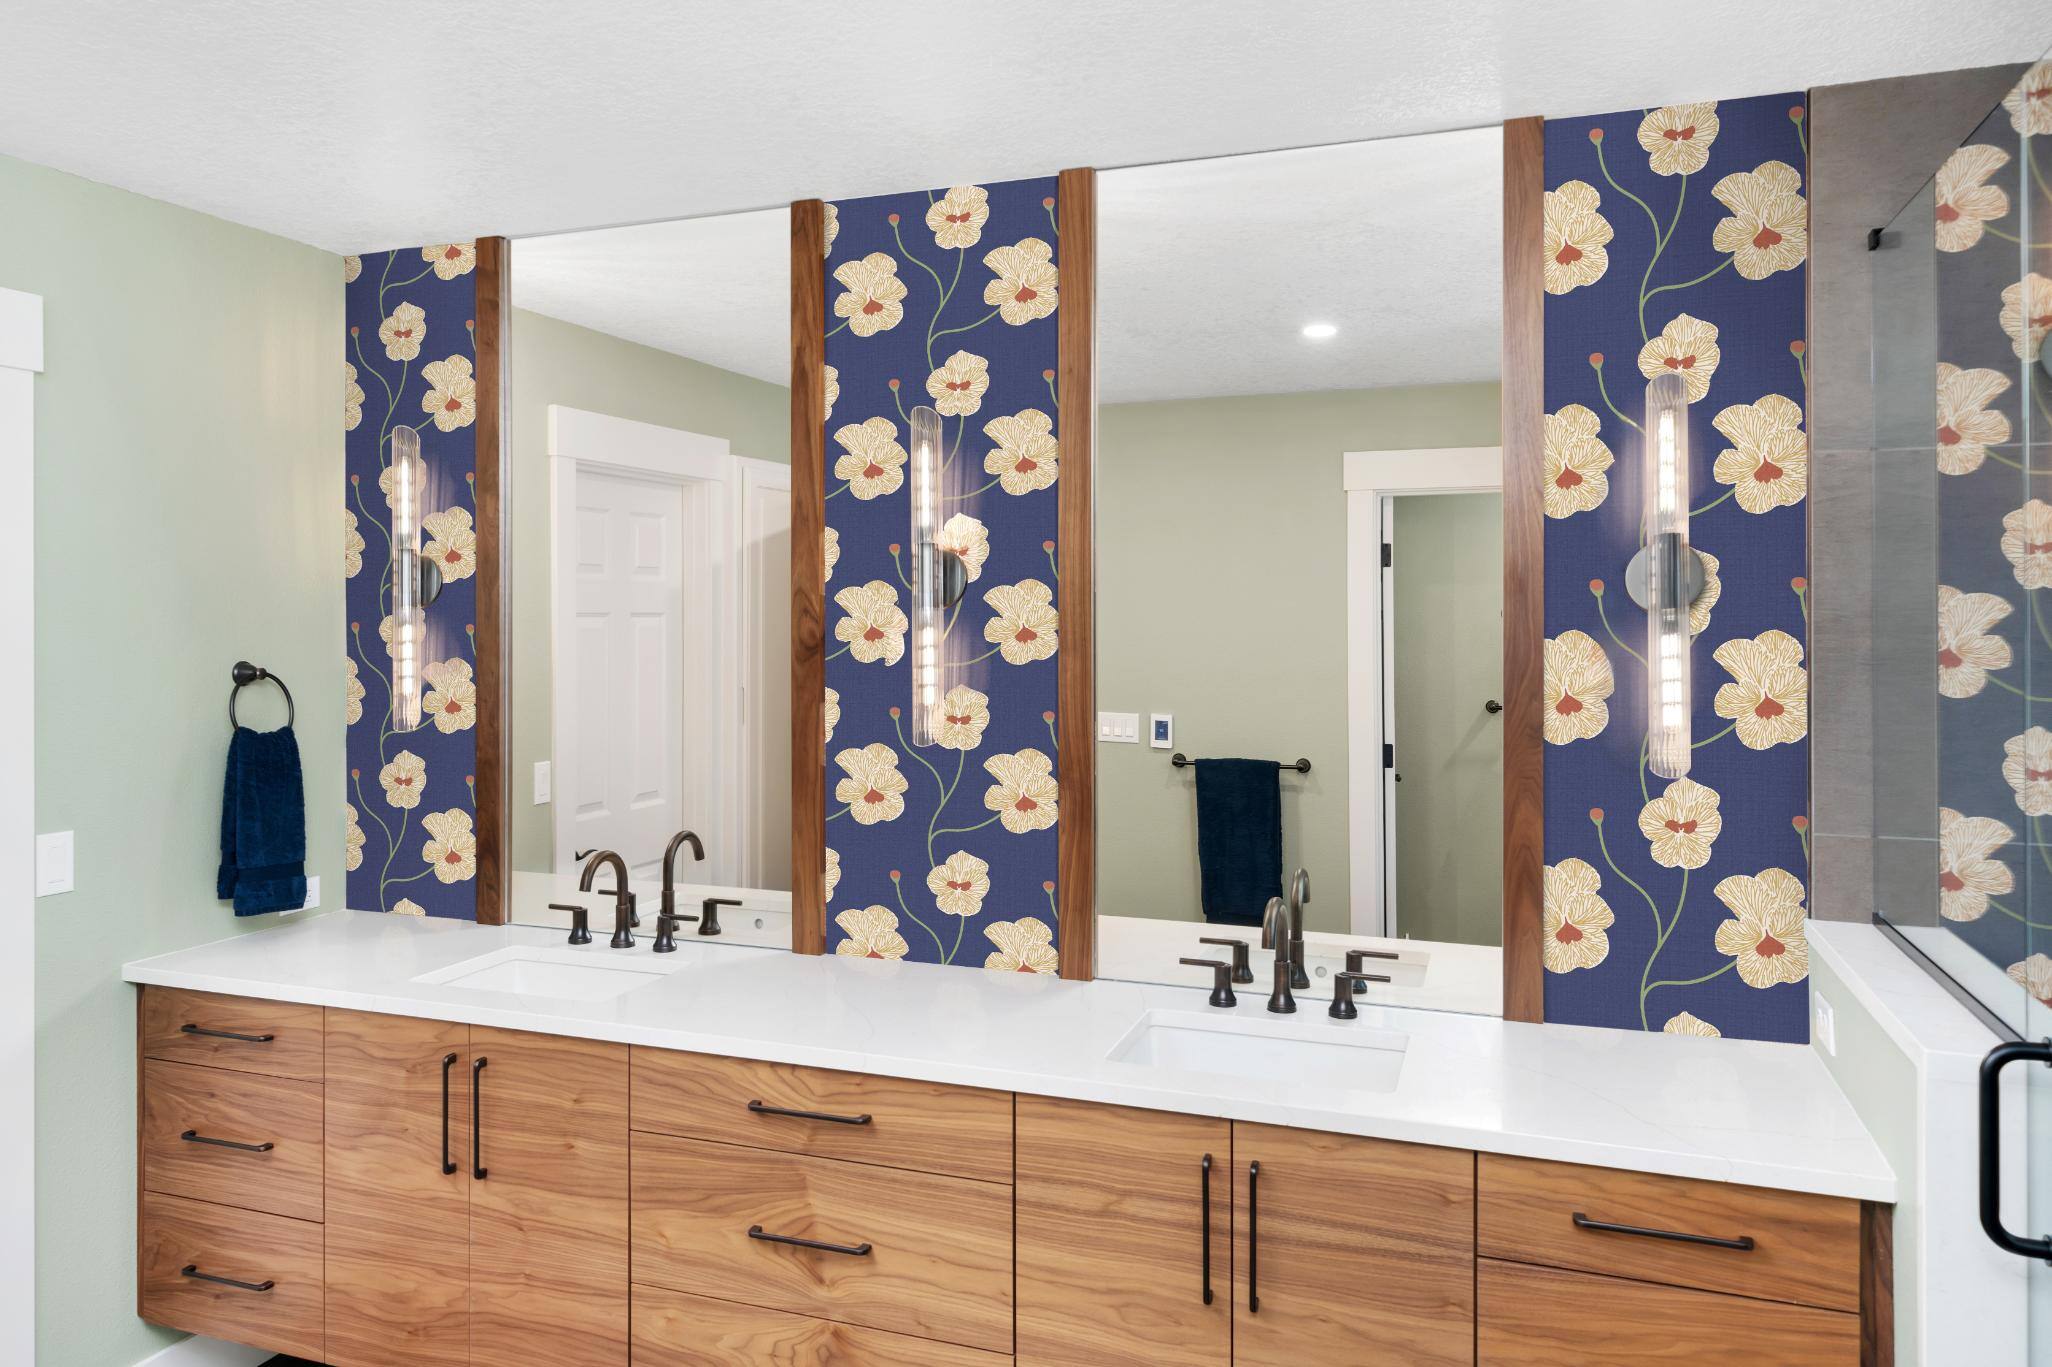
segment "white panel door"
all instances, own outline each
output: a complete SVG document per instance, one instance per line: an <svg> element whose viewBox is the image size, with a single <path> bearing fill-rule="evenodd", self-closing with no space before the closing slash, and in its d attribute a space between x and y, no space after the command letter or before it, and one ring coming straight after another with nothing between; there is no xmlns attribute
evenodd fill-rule
<svg viewBox="0 0 2052 1367"><path fill-rule="evenodd" d="M740 881L747 886L774 889L790 888L791 837L790 674L790 482L788 465L750 459L740 461L738 543L741 578L742 718L739 779L743 853Z"/></svg>

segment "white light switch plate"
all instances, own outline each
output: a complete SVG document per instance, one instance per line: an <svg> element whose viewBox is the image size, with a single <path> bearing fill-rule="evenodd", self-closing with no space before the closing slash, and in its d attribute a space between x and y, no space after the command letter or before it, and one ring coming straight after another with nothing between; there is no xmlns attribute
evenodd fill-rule
<svg viewBox="0 0 2052 1367"><path fill-rule="evenodd" d="M1152 714L1150 720L1149 742L1152 748L1161 749L1173 748L1173 716L1169 714Z"/></svg>
<svg viewBox="0 0 2052 1367"><path fill-rule="evenodd" d="M65 831L37 835L36 896L41 896L73 892L74 886L74 832Z"/></svg>
<svg viewBox="0 0 2052 1367"><path fill-rule="evenodd" d="M551 801L551 786L552 780L551 763L547 761L538 761L533 764L532 788L533 794L532 799L533 805L548 805Z"/></svg>
<svg viewBox="0 0 2052 1367"><path fill-rule="evenodd" d="M1100 742L1137 744L1139 739L1139 713L1100 712L1098 716L1098 738Z"/></svg>
<svg viewBox="0 0 2052 1367"><path fill-rule="evenodd" d="M1828 1056L1836 1056L1835 1026L1835 1012L1829 1000L1812 990L1814 1041Z"/></svg>

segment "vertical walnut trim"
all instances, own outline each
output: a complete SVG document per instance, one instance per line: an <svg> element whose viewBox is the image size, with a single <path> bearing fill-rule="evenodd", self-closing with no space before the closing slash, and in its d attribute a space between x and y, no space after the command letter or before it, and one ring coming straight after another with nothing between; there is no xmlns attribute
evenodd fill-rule
<svg viewBox="0 0 2052 1367"><path fill-rule="evenodd" d="M1060 172L1057 191L1060 285L1058 361L1060 462L1058 528L1060 649L1057 653L1060 818L1057 826L1060 976L1089 981L1094 975L1096 891L1094 564L1094 492L1096 216L1095 170L1084 167Z"/></svg>
<svg viewBox="0 0 2052 1367"><path fill-rule="evenodd" d="M1542 915L1544 842L1544 745L1541 713L1544 639L1543 382L1543 120L1534 116L1504 123L1503 326L1501 392L1504 540L1504 627L1503 1012L1505 1020L1538 1021L1543 1018Z"/></svg>
<svg viewBox="0 0 2052 1367"><path fill-rule="evenodd" d="M506 624L502 550L505 540L506 398L509 243L504 237L486 237L476 241L475 394L476 617L475 636L478 709L475 731L476 875L476 919L483 924L503 924L507 918L507 823L509 812L506 747L510 732Z"/></svg>
<svg viewBox="0 0 2052 1367"><path fill-rule="evenodd" d="M792 204L790 276L792 357L791 404L791 662L792 950L805 954L822 954L825 946L824 831L824 432L824 214L822 201L806 200Z"/></svg>
<svg viewBox="0 0 2052 1367"><path fill-rule="evenodd" d="M1870 1201L1862 1204L1861 1218L1862 1248L1860 1275L1861 1367L1893 1367L1895 1356L1892 1272L1893 1206Z"/></svg>

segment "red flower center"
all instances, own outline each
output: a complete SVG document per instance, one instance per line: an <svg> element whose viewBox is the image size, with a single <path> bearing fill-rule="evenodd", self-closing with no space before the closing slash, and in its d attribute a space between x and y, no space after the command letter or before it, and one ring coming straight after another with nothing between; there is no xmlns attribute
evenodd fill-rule
<svg viewBox="0 0 2052 1367"><path fill-rule="evenodd" d="M1758 718L1769 719L1783 715L1786 710L1784 706L1771 696L1764 696L1753 710Z"/></svg>
<svg viewBox="0 0 2052 1367"><path fill-rule="evenodd" d="M866 315L873 315L883 311L883 304L877 300L872 298L865 301L861 310Z"/></svg>
<svg viewBox="0 0 2052 1367"><path fill-rule="evenodd" d="M968 390L972 387L972 382L968 381L951 381L946 383L945 387L952 391L961 392Z"/></svg>
<svg viewBox="0 0 2052 1367"><path fill-rule="evenodd" d="M1557 264L1564 266L1570 265L1583 257L1584 253L1571 243L1564 243L1554 257Z"/></svg>
<svg viewBox="0 0 2052 1367"><path fill-rule="evenodd" d="M1759 957L1766 958L1778 957L1788 951L1786 945L1769 933L1763 932L1756 946L1755 952Z"/></svg>
<svg viewBox="0 0 2052 1367"><path fill-rule="evenodd" d="M966 726L971 724L972 718L968 715L961 715L947 714L944 719L949 725Z"/></svg>
<svg viewBox="0 0 2052 1367"><path fill-rule="evenodd" d="M1022 284L1014 296L1016 302L1025 303L1031 302L1037 298L1037 292L1031 288Z"/></svg>
<svg viewBox="0 0 2052 1367"><path fill-rule="evenodd" d="M1936 208L1935 215L1938 222L1949 223L1959 220L1962 216L1960 211L1949 203L1940 202Z"/></svg>
<svg viewBox="0 0 2052 1367"><path fill-rule="evenodd" d="M412 786L413 780L410 776L400 775L394 778L395 785L401 787L408 787Z"/></svg>
<svg viewBox="0 0 2052 1367"><path fill-rule="evenodd" d="M461 258L462 254L462 250L460 246L456 244L451 244L446 247L444 254L445 259L450 260L457 260Z"/></svg>
<svg viewBox="0 0 2052 1367"><path fill-rule="evenodd" d="M950 214L946 215L946 221L950 223L959 224L969 222L973 215L968 212Z"/></svg>
<svg viewBox="0 0 2052 1367"><path fill-rule="evenodd" d="M1027 456L1019 456L1015 463L1015 469L1018 473L1027 474L1037 470L1037 462Z"/></svg>
<svg viewBox="0 0 2052 1367"><path fill-rule="evenodd" d="M1554 481L1557 487L1564 490L1571 489L1580 485L1584 482L1583 477L1576 471L1570 467L1564 467Z"/></svg>
<svg viewBox="0 0 2052 1367"><path fill-rule="evenodd" d="M444 855L444 862L452 864L460 864L462 861L462 857L459 851L452 849Z"/></svg>
<svg viewBox="0 0 2052 1367"><path fill-rule="evenodd" d="M1555 710L1559 715L1570 716L1583 710L1584 705L1574 696L1564 693L1555 706Z"/></svg>
<svg viewBox="0 0 2052 1367"><path fill-rule="evenodd" d="M1023 812L1031 812L1037 810L1038 804L1031 798L1022 794L1014 804L1016 810Z"/></svg>
<svg viewBox="0 0 2052 1367"><path fill-rule="evenodd" d="M2029 322L2034 329L2041 329L2052 328L2052 313L2031 316Z"/></svg>
<svg viewBox="0 0 2052 1367"><path fill-rule="evenodd" d="M1692 369L1696 359L1694 353L1681 357L1670 357L1664 358L1663 363L1667 368L1675 370L1683 370Z"/></svg>
<svg viewBox="0 0 2052 1367"><path fill-rule="evenodd" d="M1564 920L1555 933L1556 941L1563 944L1574 944L1585 938L1583 933L1580 929L1570 922Z"/></svg>
<svg viewBox="0 0 2052 1367"><path fill-rule="evenodd" d="M460 411L463 406L459 398L452 397L445 402L445 411Z"/></svg>
<svg viewBox="0 0 2052 1367"><path fill-rule="evenodd" d="M395 329L395 337L402 339L411 338L413 334L411 328Z"/></svg>
<svg viewBox="0 0 2052 1367"><path fill-rule="evenodd" d="M878 478L884 474L884 469L873 460L864 467L863 474L864 478L873 479Z"/></svg>
<svg viewBox="0 0 2052 1367"><path fill-rule="evenodd" d="M1946 647L1940 650L1938 657L1941 667L1949 669L1958 668L1964 663L1962 657L1950 648Z"/></svg>
<svg viewBox="0 0 2052 1367"><path fill-rule="evenodd" d="M1679 142L1692 140L1695 132L1695 127L1691 125L1680 129L1671 129L1663 130L1662 136L1672 142Z"/></svg>
<svg viewBox="0 0 2052 1367"><path fill-rule="evenodd" d="M2028 782L2040 782L2052 780L2052 770L2045 770L2026 768L2023 774Z"/></svg>
<svg viewBox="0 0 2052 1367"><path fill-rule="evenodd" d="M945 886L953 890L960 892L965 892L971 889L972 885L971 883L964 881L947 880Z"/></svg>
<svg viewBox="0 0 2052 1367"><path fill-rule="evenodd" d="M443 709L445 713L453 715L461 713L463 709L460 703L452 699L446 702Z"/></svg>
<svg viewBox="0 0 2052 1367"><path fill-rule="evenodd" d="M1763 225L1753 239L1753 245L1759 249L1768 249L1783 241L1783 236L1770 227Z"/></svg>
<svg viewBox="0 0 2052 1367"><path fill-rule="evenodd" d="M864 630L863 640L871 642L883 639L885 633L879 628L872 626Z"/></svg>
<svg viewBox="0 0 2052 1367"><path fill-rule="evenodd" d="M1765 483L1770 483L1782 477L1784 473L1783 468L1763 458L1752 475L1756 482Z"/></svg>
<svg viewBox="0 0 2052 1367"><path fill-rule="evenodd" d="M872 787L865 792L862 800L866 803L881 803L884 799L884 795L879 791Z"/></svg>
<svg viewBox="0 0 2052 1367"><path fill-rule="evenodd" d="M463 558L461 552L454 549L448 549L444 554L445 563L452 564L460 563Z"/></svg>
<svg viewBox="0 0 2052 1367"><path fill-rule="evenodd" d="M1941 425L1938 429L1937 436L1940 444L1947 445L1958 444L1962 439L1961 434L1953 427L1949 425Z"/></svg>
<svg viewBox="0 0 2052 1367"><path fill-rule="evenodd" d="M1941 872L1939 883L1941 890L1948 892L1961 892L1965 887L1963 880L1949 868Z"/></svg>
<svg viewBox="0 0 2052 1367"><path fill-rule="evenodd" d="M1680 834L1694 834L1698 827L1698 822L1692 819L1684 821L1670 819L1665 822L1666 828L1672 832Z"/></svg>
<svg viewBox="0 0 2052 1367"><path fill-rule="evenodd" d="M2052 542L2030 542L2025 544L2024 551L2027 555L2043 554L2052 551Z"/></svg>
<svg viewBox="0 0 2052 1367"><path fill-rule="evenodd" d="M1037 633L1030 628L1022 626L1015 635L1015 640L1022 644L1030 644L1037 639Z"/></svg>

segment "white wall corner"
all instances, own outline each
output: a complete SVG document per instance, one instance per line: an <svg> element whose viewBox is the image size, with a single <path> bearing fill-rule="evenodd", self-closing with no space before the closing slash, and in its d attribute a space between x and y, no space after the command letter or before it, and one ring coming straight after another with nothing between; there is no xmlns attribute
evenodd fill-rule
<svg viewBox="0 0 2052 1367"><path fill-rule="evenodd" d="M43 300L40 296L0 287L0 367L40 373L43 368Z"/></svg>
<svg viewBox="0 0 2052 1367"><path fill-rule="evenodd" d="M173 1344L139 1362L135 1367L254 1367L269 1360L274 1354L266 1350L195 1336Z"/></svg>

